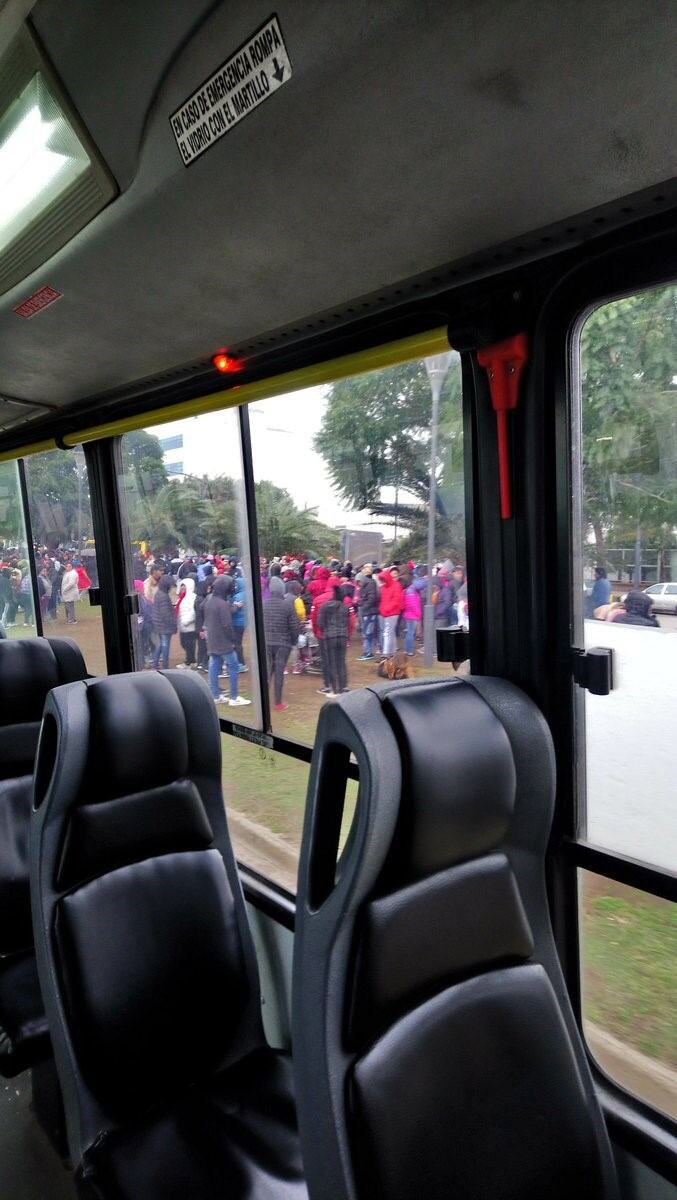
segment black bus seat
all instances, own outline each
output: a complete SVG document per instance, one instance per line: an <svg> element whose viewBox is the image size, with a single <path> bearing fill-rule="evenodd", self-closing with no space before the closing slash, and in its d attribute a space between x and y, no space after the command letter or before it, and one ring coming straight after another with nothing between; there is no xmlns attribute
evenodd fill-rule
<svg viewBox="0 0 677 1200"><path fill-rule="evenodd" d="M220 729L209 689L197 676L172 671L142 675L121 675L55 689L46 705L36 767L31 862L38 965L65 1105L69 1145L82 1197L159 1200L218 1197L305 1200L289 1058L266 1047L262 1027L257 966L226 822L221 783Z"/></svg>
<svg viewBox="0 0 677 1200"><path fill-rule="evenodd" d="M45 698L52 687L86 678L87 670L79 647L71 639L30 638L0 641L0 1074L9 1078L45 1059L50 1053L49 1037L39 986L33 946L30 899L28 849L33 767Z"/></svg>
<svg viewBox="0 0 677 1200"><path fill-rule="evenodd" d="M309 1191L314 1200L491 1200L615 1200L618 1194L609 1142L554 947L545 889L544 860L553 811L555 774L551 738L542 715L528 698L505 680L472 678L391 684L350 695L322 711L314 750L300 868L295 941L293 1039L299 1123ZM344 784L351 751L359 768L359 798L346 848L336 864Z"/></svg>

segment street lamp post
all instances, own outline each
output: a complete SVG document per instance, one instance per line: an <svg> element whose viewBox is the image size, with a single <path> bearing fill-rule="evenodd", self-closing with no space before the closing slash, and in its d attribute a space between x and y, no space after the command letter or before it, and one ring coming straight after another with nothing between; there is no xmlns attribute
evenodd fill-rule
<svg viewBox="0 0 677 1200"><path fill-rule="evenodd" d="M424 612L424 666L431 666L434 658L434 607L432 601L433 579L433 570L435 555L436 480L439 405L442 388L453 359L453 352L448 352L426 358L424 363L432 391L432 420L431 437L427 555L428 559L428 582Z"/></svg>

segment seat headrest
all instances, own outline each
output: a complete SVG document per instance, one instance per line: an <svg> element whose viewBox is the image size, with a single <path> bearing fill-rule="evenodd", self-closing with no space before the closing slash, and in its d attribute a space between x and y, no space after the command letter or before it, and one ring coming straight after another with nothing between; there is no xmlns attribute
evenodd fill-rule
<svg viewBox="0 0 677 1200"><path fill-rule="evenodd" d="M89 748L87 773L92 801L107 800L160 787L189 774L189 750L185 713L176 691L168 679L159 674L147 674L116 676L91 682L87 687L89 715Z"/></svg>
<svg viewBox="0 0 677 1200"><path fill-rule="evenodd" d="M33 638L0 641L0 726L13 726L40 721L47 693L54 687L86 678L88 672L78 644L68 639Z"/></svg>
<svg viewBox="0 0 677 1200"><path fill-rule="evenodd" d="M505 729L488 704L470 686L449 682L435 686L428 683L401 688L384 697L384 711L393 726L401 750L403 771L402 799L398 829L393 842L393 868L403 881L418 879L494 849L505 838L514 810L516 787L516 769L510 742ZM449 748L453 742L454 771L449 771Z"/></svg>

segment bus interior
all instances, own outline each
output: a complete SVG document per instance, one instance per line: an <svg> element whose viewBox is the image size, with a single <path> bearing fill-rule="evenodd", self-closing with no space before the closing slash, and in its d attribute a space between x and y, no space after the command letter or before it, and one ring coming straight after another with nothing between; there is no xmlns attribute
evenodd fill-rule
<svg viewBox="0 0 677 1200"><path fill-rule="evenodd" d="M587 1200L677 1200L677 186L675 0L349 0L267 6L247 0L0 0L0 1100L1 1200L284 1200Z"/></svg>

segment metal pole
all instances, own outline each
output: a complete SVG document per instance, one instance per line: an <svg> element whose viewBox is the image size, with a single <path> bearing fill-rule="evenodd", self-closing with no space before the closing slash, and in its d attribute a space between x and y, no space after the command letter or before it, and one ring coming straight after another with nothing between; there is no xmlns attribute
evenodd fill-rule
<svg viewBox="0 0 677 1200"><path fill-rule="evenodd" d="M641 587L642 532L640 518L637 522L636 532L634 570L634 575L633 582L636 589Z"/></svg>
<svg viewBox="0 0 677 1200"><path fill-rule="evenodd" d="M428 667L433 664L434 654L434 618L435 610L432 602L433 580L433 569L435 554L436 481L438 420L439 416L439 402L444 376L436 373L431 375L430 380L432 395L432 416L428 524L427 558L428 564L428 577L426 599L424 610L424 665Z"/></svg>
<svg viewBox="0 0 677 1200"><path fill-rule="evenodd" d="M32 590L32 597L34 613L34 623L38 637L43 635L42 617L39 599L39 590L37 580L37 568L29 497L26 478L24 460L20 457L17 461L17 469L27 548L27 554Z"/></svg>

